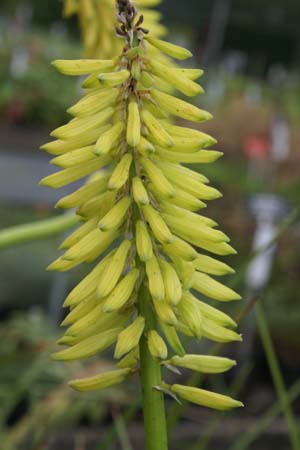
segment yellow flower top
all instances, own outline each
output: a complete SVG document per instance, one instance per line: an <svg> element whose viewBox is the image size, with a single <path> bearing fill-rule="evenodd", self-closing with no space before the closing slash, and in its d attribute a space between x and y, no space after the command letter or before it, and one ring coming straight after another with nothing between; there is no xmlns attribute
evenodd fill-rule
<svg viewBox="0 0 300 450"><path fill-rule="evenodd" d="M202 74L202 70L177 68L162 63L163 58L152 58L152 48L168 57L183 60L192 55L188 50L155 38L143 28L143 20L126 0L118 0L119 8L117 33L125 42L122 52L116 59L102 60L56 60L53 64L63 74L78 76L86 75L83 85L86 94L67 111L73 116L70 122L51 132L56 139L42 148L55 156L51 162L63 169L41 180L42 185L58 188L89 176L81 188L60 200L56 206L63 208L75 208L83 223L60 246L66 252L50 265L49 270L67 271L83 263L95 262L95 267L67 296L64 305L72 308L62 324L68 327L60 342L68 347L52 356L58 360L71 360L89 357L113 345L119 368L109 375L103 374L88 379L71 381L71 386L79 390L101 389L121 381L139 367L139 344L141 336L146 336L151 356L166 366L178 366L209 373L227 371L235 362L224 358L201 355L186 355L179 334L221 342L240 341L242 337L233 329L237 326L230 317L194 293L222 302L241 299L239 295L214 278L234 272L230 267L207 254L224 255L235 253L226 235L218 229L215 221L202 214L206 201L220 198L220 192L211 186L205 176L188 168L187 164L208 164L217 160L223 153L208 148L217 142L207 134L184 125L175 125L171 119L178 118L198 123L211 119L209 113L174 95L175 90L188 97L200 94L203 90L196 81ZM242 405L233 399L204 391L190 394L187 387L162 385L162 389L204 405L224 409ZM145 308L150 311L151 321L145 313Z"/></svg>
<svg viewBox="0 0 300 450"><path fill-rule="evenodd" d="M69 17L75 14L78 16L79 23L85 51L85 56L99 58L109 58L120 53L122 49L122 44L116 36L112 25L115 21L115 0L64 0L64 8L63 12L65 17ZM159 4L162 0L139 0L134 3L139 7L140 13L144 15L146 25L156 37L161 37L165 35L166 31L165 27L159 23L161 17L160 12L150 9Z"/></svg>

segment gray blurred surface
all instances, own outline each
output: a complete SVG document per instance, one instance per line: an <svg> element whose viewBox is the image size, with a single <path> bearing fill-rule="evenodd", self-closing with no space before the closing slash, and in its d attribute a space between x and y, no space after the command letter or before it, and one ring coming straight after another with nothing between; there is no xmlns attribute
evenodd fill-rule
<svg viewBox="0 0 300 450"><path fill-rule="evenodd" d="M0 201L3 205L8 203L12 206L19 204L24 205L41 203L45 203L49 205L54 205L62 196L66 195L74 190L74 185L78 185L78 182L60 189L52 189L38 185L39 181L45 176L59 169L54 166L49 165L49 156L36 152L36 155L29 154L21 155L16 152L0 152Z"/></svg>

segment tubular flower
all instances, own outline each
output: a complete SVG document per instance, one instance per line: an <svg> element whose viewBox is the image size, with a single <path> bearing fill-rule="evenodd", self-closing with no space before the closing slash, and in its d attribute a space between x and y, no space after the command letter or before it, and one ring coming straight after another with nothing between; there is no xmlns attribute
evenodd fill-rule
<svg viewBox="0 0 300 450"><path fill-rule="evenodd" d="M77 14L79 22L85 50L86 57L104 58L111 57L119 54L122 49L122 45L115 35L112 25L115 19L115 0L64 0L64 6L63 13L65 18ZM146 25L156 37L162 37L166 32L165 27L159 23L161 17L160 12L150 9L159 4L162 0L139 0L134 3L139 7L140 13L144 15Z"/></svg>
<svg viewBox="0 0 300 450"><path fill-rule="evenodd" d="M233 273L230 267L203 252L219 255L235 254L226 235L218 229L216 222L197 212L206 206L205 201L221 197L219 191L210 186L205 176L186 167L185 163L212 163L223 154L208 148L217 142L205 133L185 126L172 125L171 119L175 116L198 123L210 119L211 115L186 101L166 93L161 82L187 95L194 95L203 91L195 81L203 72L197 70L173 68L153 61L147 50L151 46L175 59L185 59L191 55L187 50L152 37L141 27L142 19L126 0L118 0L120 26L118 33L123 36L125 43L122 53L113 60L54 61L54 66L65 75L86 75L84 97L69 110L73 117L70 122L51 133L57 139L43 146L43 149L56 156L51 162L63 169L41 180L42 185L58 188L88 176L86 184L59 201L57 207L76 209L83 222L61 245L66 252L49 266L50 270L66 271L82 263L95 261L95 267L68 295L63 305L71 310L62 323L68 327L63 338L58 342L69 347L53 355L54 359L69 360L88 357L115 345L114 355L118 362L118 370L110 375L101 375L85 381L76 380L70 385L80 390L97 389L122 381L139 367L139 343L142 336L146 341L152 358L165 367L178 366L206 373L217 373L226 371L236 364L230 359L186 354L179 334L221 342L240 341L242 337L233 329L237 326L229 316L209 304L207 297L222 302L240 299L239 295L212 277ZM161 385L161 389L203 405L222 410L242 404L222 395L177 385ZM153 316L150 321L144 311L145 301ZM148 292L148 297L141 299L141 289ZM206 296L200 300L192 292ZM154 81L149 87L148 79Z"/></svg>

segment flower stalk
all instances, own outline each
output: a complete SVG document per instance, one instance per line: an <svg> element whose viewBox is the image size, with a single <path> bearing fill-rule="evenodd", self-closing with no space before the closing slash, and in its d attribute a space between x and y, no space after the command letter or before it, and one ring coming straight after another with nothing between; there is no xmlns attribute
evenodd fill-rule
<svg viewBox="0 0 300 450"><path fill-rule="evenodd" d="M168 450L168 444L166 418L163 392L155 388L155 386L160 386L162 382L160 362L154 359L151 354L149 349L146 335L143 335L140 341L140 372L143 401L144 429L145 436L146 450ZM141 314L145 317L148 328L146 331L157 329L156 319L150 306L149 295L146 289L141 289L139 296L139 306Z"/></svg>
<svg viewBox="0 0 300 450"><path fill-rule="evenodd" d="M42 239L46 239L60 234L67 231L78 224L80 220L79 217L74 214L65 214L52 218L7 228L0 231L0 248L6 248Z"/></svg>

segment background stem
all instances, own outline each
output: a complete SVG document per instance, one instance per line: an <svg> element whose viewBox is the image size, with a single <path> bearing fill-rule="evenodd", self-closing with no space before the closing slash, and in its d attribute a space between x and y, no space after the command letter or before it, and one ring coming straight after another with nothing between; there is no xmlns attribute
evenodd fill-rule
<svg viewBox="0 0 300 450"><path fill-rule="evenodd" d="M291 446L292 450L300 450L300 444L297 426L295 420L291 406L289 402L288 396L281 372L276 354L264 312L261 304L256 304L256 311L257 323L259 332L266 356L276 392L288 427Z"/></svg>
<svg viewBox="0 0 300 450"><path fill-rule="evenodd" d="M0 249L33 241L40 239L45 239L64 232L71 228L79 223L80 218L74 214L65 214L52 218L38 221L18 226L11 227L0 231Z"/></svg>
<svg viewBox="0 0 300 450"><path fill-rule="evenodd" d="M153 388L161 383L161 368L159 362L154 360L151 355L148 348L146 335L144 334L141 339L140 344L141 378L141 383L143 398L143 407L146 450L168 450L167 433L164 399L163 393ZM148 292L144 287L140 291L140 298L139 302L140 312L145 318L148 329L156 329L156 320L152 310Z"/></svg>

